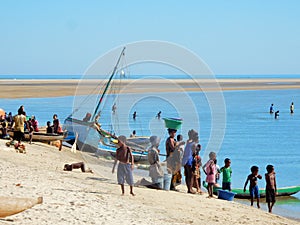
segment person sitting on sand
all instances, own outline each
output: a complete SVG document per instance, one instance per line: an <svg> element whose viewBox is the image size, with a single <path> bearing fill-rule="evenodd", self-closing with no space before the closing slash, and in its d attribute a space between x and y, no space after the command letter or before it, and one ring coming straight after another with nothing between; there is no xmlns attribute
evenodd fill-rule
<svg viewBox="0 0 300 225"><path fill-rule="evenodd" d="M117 145L118 147L116 151L116 157L113 165L112 172L113 173L114 173L116 164L119 161L117 172L117 175L118 183L121 187L122 195L126 194L125 193L124 188L125 179L130 186L130 194L134 196L133 187L134 182L133 179L133 175L132 171L134 168L134 158L131 149L125 144L126 142L126 137L121 135L118 139L118 143Z"/></svg>
<svg viewBox="0 0 300 225"><path fill-rule="evenodd" d="M151 146L148 150L148 161L150 165L149 170L149 176L150 176L152 180L152 184L158 188L159 189L163 189L163 177L164 173L159 161L159 154L160 150L158 148L160 142L160 138L156 136L151 136L150 139Z"/></svg>
<svg viewBox="0 0 300 225"><path fill-rule="evenodd" d="M33 143L32 142L34 129L32 125L32 118L29 118L27 122L26 121L26 126L29 133L29 144Z"/></svg>
<svg viewBox="0 0 300 225"><path fill-rule="evenodd" d="M88 172L92 173L94 172L90 169L85 169L85 165L84 162L80 162L76 163L70 164L65 164L64 167L64 171L72 171L74 169L81 169L82 172Z"/></svg>
<svg viewBox="0 0 300 225"><path fill-rule="evenodd" d="M269 213L272 213L272 209L276 201L277 188L274 167L273 165L267 165L266 169L267 171L266 175L265 173L266 187L265 191L266 193L266 202L268 203L268 207Z"/></svg>
<svg viewBox="0 0 300 225"><path fill-rule="evenodd" d="M46 132L48 134L52 134L53 132L53 127L51 126L51 122L49 121L47 121L47 125Z"/></svg>
<svg viewBox="0 0 300 225"><path fill-rule="evenodd" d="M35 116L33 114L31 118L31 123L33 128L35 132L39 132L39 130L38 125L39 125L37 120Z"/></svg>
<svg viewBox="0 0 300 225"><path fill-rule="evenodd" d="M253 206L254 196L257 200L257 207L260 208L260 197L259 188L257 184L258 179L262 179L262 176L258 174L259 168L256 166L252 166L251 169L251 174L249 174L245 183L244 188L244 192L246 191L246 187L249 181L250 181L249 189L251 200L251 206Z"/></svg>
<svg viewBox="0 0 300 225"><path fill-rule="evenodd" d="M1 115L0 116L0 130L2 134L1 138L5 139L9 139L9 136L7 132L8 124L7 119L6 121L5 116Z"/></svg>

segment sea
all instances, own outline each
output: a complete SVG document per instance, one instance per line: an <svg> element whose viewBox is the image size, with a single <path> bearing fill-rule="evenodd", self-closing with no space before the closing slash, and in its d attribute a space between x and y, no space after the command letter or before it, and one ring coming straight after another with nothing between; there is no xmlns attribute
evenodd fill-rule
<svg viewBox="0 0 300 225"><path fill-rule="evenodd" d="M164 123L163 117L174 117L183 119L182 128L177 132L187 138L188 129L194 129L198 131L202 148L200 155L205 158L209 151L216 151L219 166L223 166L224 158L230 158L232 163L232 188L242 188L247 176L250 172L250 167L256 164L259 168L259 173L264 175L268 164L274 164L278 187L282 187L300 185L300 89L288 89L286 90L257 90L235 91L224 91L222 94L225 110L213 112L213 106L206 93L200 92L188 92L183 96L179 93L165 93L161 95L153 94L148 97L136 95L124 95L126 99L134 98L126 111L122 113L122 108L118 107L116 116L111 114L111 105L116 95L110 95L101 113L102 128L128 135L134 130L140 135L159 135L161 139L160 149L164 154L164 143L168 135ZM15 115L19 106L24 105L27 115L34 115L39 122L39 126L45 126L47 121L52 121L53 113L57 114L61 122L72 113L76 96L42 98L0 99L0 108ZM273 213L284 216L294 218L300 221L300 193L290 197L278 198ZM80 75L66 75L62 76L52 75L0 75L0 79L57 79L80 79ZM300 75L216 75L216 78L241 79L295 78L300 79ZM275 111L279 110L279 116L276 120L273 114L269 114L269 107L273 102ZM219 143L215 149L207 149L213 140ZM292 101L296 110L292 115L288 109ZM263 178L257 182L261 188L265 187L265 182ZM138 112L135 121L132 117L134 111ZM156 117L158 111L162 111L160 119ZM244 204L250 204L249 200L243 201L237 200ZM263 200L262 209L266 211L266 205ZM186 79L183 75L175 78ZM172 74L167 77L172 79ZM215 119L217 113L217 125ZM223 121L218 121L220 117ZM122 125L123 121L127 123Z"/></svg>

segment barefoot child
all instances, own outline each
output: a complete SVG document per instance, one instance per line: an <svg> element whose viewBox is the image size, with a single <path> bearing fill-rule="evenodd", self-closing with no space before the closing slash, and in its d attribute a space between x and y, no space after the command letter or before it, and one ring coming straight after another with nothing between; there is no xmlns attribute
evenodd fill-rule
<svg viewBox="0 0 300 225"><path fill-rule="evenodd" d="M207 197L213 197L213 188L215 183L216 173L216 166L214 162L214 160L209 160L206 165L205 170L207 177L206 176L206 181L208 184L208 192L209 196Z"/></svg>
<svg viewBox="0 0 300 225"><path fill-rule="evenodd" d="M122 195L124 195L125 191L124 190L124 186L125 180L130 186L130 194L134 196L136 195L133 192L133 176L132 171L134 167L134 158L132 154L131 150L125 143L127 138L122 136L118 138L118 148L116 151L116 156L112 170L112 173L114 173L115 167L118 161L119 161L119 163L117 171L117 176L118 182L121 186Z"/></svg>
<svg viewBox="0 0 300 225"><path fill-rule="evenodd" d="M274 167L273 165L269 165L266 167L267 173L265 174L266 186L266 202L268 203L268 207L269 213L272 213L272 209L276 201L275 197L277 193L276 179L275 176Z"/></svg>
<svg viewBox="0 0 300 225"><path fill-rule="evenodd" d="M252 166L251 168L251 172L253 172L249 175L248 176L244 186L244 192L246 191L246 187L249 181L250 181L249 189L251 200L251 206L253 206L254 196L257 200L257 207L260 208L259 199L260 201L260 196L259 189L257 183L257 179L262 179L262 176L258 174L259 168L256 166Z"/></svg>
<svg viewBox="0 0 300 225"><path fill-rule="evenodd" d="M227 157L224 161L224 165L225 164L220 170L221 173L223 173L222 186L222 190L226 190L231 191L231 178L232 170L230 166L231 164L231 160L228 158Z"/></svg>

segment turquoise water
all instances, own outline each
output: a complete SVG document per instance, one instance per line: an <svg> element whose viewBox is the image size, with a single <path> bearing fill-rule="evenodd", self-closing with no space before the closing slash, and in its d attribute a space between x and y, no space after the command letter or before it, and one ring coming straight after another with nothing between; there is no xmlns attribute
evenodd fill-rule
<svg viewBox="0 0 300 225"><path fill-rule="evenodd" d="M265 168L267 164L274 164L277 177L277 183L278 187L300 185L300 153L299 149L300 139L300 90L258 90L253 91L228 91L224 92L224 97L226 105L226 126L224 139L220 149L215 149L218 153L218 163L221 167L225 157L229 157L232 162L233 178L232 187L242 187L252 165L259 166L261 175L265 173ZM175 106L164 99L153 96L136 102L130 109L128 113L119 112L117 120L110 116L111 105L109 104L103 109L102 114L103 127L107 129L112 129L110 122L111 118L121 124L123 118L127 118L129 122L129 129L120 131L129 134L132 130L136 130L138 135L149 135L151 131L155 130L154 126L163 127L163 121L155 118L156 113L160 110L162 111L162 116L179 117L182 112L177 112ZM0 108L4 108L6 111L15 113L20 105L24 105L27 114L36 116L41 125L45 125L47 120L52 121L52 114L57 113L61 121L71 113L73 102L73 97L48 98L16 99L0 99ZM192 92L188 94L195 103L197 109L200 123L200 127L194 127L194 117L188 118L184 118L185 129L179 131L186 139L187 135L187 128L192 128L199 130L200 134L200 139L203 149L202 156L209 140L212 118L208 102L204 94ZM299 193L293 197L295 198L279 200L275 207L275 213L296 217L300 218L299 214L300 210L300 195ZM272 102L276 110L280 110L280 114L279 119L275 120L273 116L268 113L269 107ZM292 116L289 112L289 105L293 101L295 105L295 112ZM133 111L137 111L137 119L133 121L132 116ZM163 143L167 135L164 131L161 150L164 151ZM259 186L264 188L265 182L261 179ZM186 113L189 113L189 105L185 107ZM179 104L185 104L185 102L180 102L180 97L178 97ZM171 96L175 93L169 93Z"/></svg>

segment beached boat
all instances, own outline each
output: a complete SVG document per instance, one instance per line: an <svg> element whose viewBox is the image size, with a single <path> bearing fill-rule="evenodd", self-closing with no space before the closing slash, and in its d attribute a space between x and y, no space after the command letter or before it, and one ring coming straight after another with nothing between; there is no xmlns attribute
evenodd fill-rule
<svg viewBox="0 0 300 225"><path fill-rule="evenodd" d="M37 204L41 204L43 202L43 198L41 197L36 198L38 199L29 198L25 198L7 197L0 197L0 218L2 218L19 213L30 208L31 208Z"/></svg>
<svg viewBox="0 0 300 225"><path fill-rule="evenodd" d="M299 192L300 190L300 186L288 186L290 187L286 187L278 188L277 190L278 194L276 195L277 197L286 196L290 196L295 194ZM250 194L248 189L247 188L245 193L243 189L244 188L234 188L233 187L232 192L236 193L235 198L244 199L250 199ZM260 197L263 198L265 197L265 189L260 189ZM219 187L214 187L214 194L218 195L217 194L218 190L220 190L223 188ZM207 188L207 183L203 182L203 187Z"/></svg>
<svg viewBox="0 0 300 225"><path fill-rule="evenodd" d="M32 141L41 142L45 142L45 143L58 140L64 140L64 139L67 135L66 133L62 134L47 133L39 132L33 132ZM24 133L24 139L25 141L29 141L30 140L29 133L30 132L26 131ZM11 130L7 132L9 133L10 137L12 137L14 136L14 132Z"/></svg>
<svg viewBox="0 0 300 225"><path fill-rule="evenodd" d="M114 155L116 151L117 147L117 135L112 131L108 131L102 128L102 127L98 121L101 119L100 116L104 103L104 99L108 93L107 93L111 86L112 81L116 73L121 59L124 54L125 48L124 47L110 76L106 84L103 88L103 90L99 95L99 99L93 113L87 113L85 118L83 119L74 118L74 114L80 109L75 109L72 114L65 119L64 123L64 127L69 133L78 134L77 144L78 148L83 151L94 152L101 154L109 154ZM150 142L149 137L128 137L126 143L133 151L135 161L147 161L147 149Z"/></svg>

